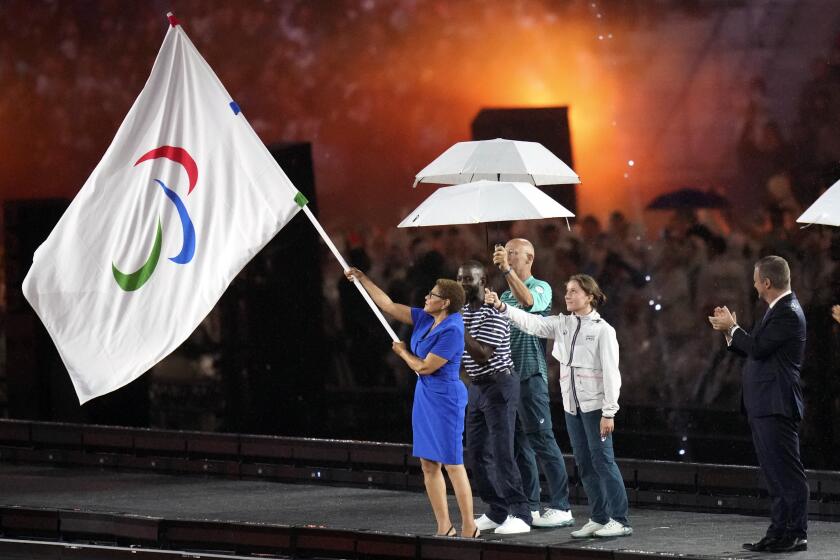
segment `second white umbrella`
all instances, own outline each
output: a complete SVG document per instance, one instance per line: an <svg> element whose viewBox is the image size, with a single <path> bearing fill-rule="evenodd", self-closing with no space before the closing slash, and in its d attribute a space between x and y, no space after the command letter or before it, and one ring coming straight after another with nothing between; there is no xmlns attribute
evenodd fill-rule
<svg viewBox="0 0 840 560"><path fill-rule="evenodd" d="M439 188L404 219L398 226L399 228L480 223L521 220L574 217L573 213L531 184L515 182L478 181L470 183Z"/></svg>
<svg viewBox="0 0 840 560"><path fill-rule="evenodd" d="M502 139L472 141L456 143L439 156L416 175L414 186L420 183L456 184L485 180L527 182L536 185L577 184L580 180L577 174L566 164L540 143Z"/></svg>

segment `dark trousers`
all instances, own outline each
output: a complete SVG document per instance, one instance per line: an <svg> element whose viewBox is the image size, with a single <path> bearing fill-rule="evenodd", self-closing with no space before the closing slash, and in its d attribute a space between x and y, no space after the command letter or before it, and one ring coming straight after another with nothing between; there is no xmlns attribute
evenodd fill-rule
<svg viewBox="0 0 840 560"><path fill-rule="evenodd" d="M530 525L531 519L526 497L523 492L521 476L514 459L514 429L519 398L519 377L515 374L499 374L493 382L481 385L470 384L468 390L468 403L466 423L466 448L465 459L472 472L479 496L490 508L486 515L496 523L503 523L508 515L518 517Z"/></svg>
<svg viewBox="0 0 840 560"><path fill-rule="evenodd" d="M801 461L798 429L799 422L785 416L773 415L762 417L754 417L749 420L754 444L761 469L766 479L771 500L771 524L767 531L767 536L778 537L786 536L807 538L807 506L809 491L804 467Z"/></svg>
<svg viewBox="0 0 840 560"><path fill-rule="evenodd" d="M600 431L601 409L585 413L580 411L575 415L565 412L566 426L571 442L579 476L583 485L591 509L590 520L600 524L606 524L611 518L625 526L629 526L628 513L628 500L622 476L614 458L613 441L612 434L601 440Z"/></svg>
<svg viewBox="0 0 840 560"><path fill-rule="evenodd" d="M532 511L540 510L540 489L538 460L548 483L549 497L548 506L553 509L570 510L568 483L568 477L563 456L554 436L550 407L550 400L547 382L542 375L538 374L520 381L520 399L514 444L516 461L522 477L524 491Z"/></svg>

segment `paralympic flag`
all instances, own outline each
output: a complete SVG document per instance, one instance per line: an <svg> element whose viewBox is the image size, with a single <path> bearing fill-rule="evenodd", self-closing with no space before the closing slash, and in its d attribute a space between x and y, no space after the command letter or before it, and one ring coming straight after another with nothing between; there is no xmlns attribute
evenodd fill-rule
<svg viewBox="0 0 840 560"><path fill-rule="evenodd" d="M170 25L147 82L103 157L45 242L38 249L23 284L24 294L48 330L69 373L81 404L128 384L177 348L208 314L239 271L307 203L261 142L206 61L202 58L172 14Z"/></svg>

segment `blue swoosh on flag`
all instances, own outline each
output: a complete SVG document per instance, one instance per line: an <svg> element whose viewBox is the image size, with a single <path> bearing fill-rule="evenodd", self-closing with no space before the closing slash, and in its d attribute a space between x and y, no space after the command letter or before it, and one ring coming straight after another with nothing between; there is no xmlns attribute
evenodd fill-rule
<svg viewBox="0 0 840 560"><path fill-rule="evenodd" d="M168 259L178 264L185 264L191 261L195 252L195 231L194 226L186 209L184 204L176 192L170 189L160 180L154 179L161 187L166 195L174 204L178 212L181 221L183 233L183 244L180 253L173 257Z"/></svg>

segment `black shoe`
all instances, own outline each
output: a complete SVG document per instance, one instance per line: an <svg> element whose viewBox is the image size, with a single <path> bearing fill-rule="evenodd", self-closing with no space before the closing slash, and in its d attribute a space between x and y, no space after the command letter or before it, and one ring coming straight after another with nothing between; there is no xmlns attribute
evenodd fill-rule
<svg viewBox="0 0 840 560"><path fill-rule="evenodd" d="M770 547L774 545L782 539L775 537L769 536L765 536L760 540L754 543L745 543L741 546L748 551L761 552L769 550L769 546Z"/></svg>
<svg viewBox="0 0 840 560"><path fill-rule="evenodd" d="M451 525L449 529L444 533L435 533L434 536L438 536L453 537L457 535L457 533L453 525Z"/></svg>
<svg viewBox="0 0 840 560"><path fill-rule="evenodd" d="M777 553L786 552L807 551L807 538L789 537L784 537L767 547L766 551Z"/></svg>

